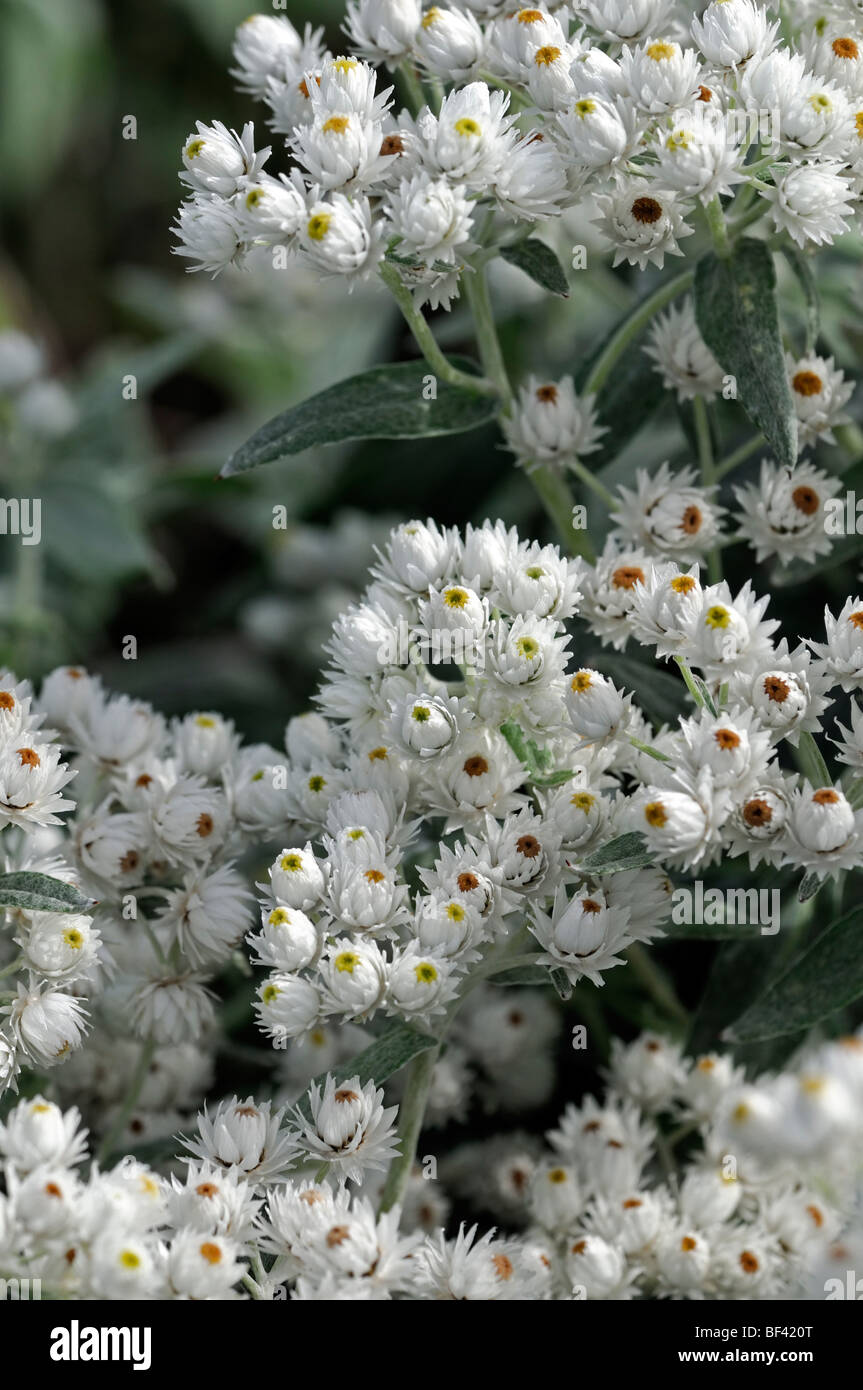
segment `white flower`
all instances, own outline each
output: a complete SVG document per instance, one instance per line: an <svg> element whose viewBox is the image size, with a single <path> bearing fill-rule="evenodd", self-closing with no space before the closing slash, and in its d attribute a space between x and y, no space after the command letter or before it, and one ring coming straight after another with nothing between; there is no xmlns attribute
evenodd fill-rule
<svg viewBox="0 0 863 1390"><path fill-rule="evenodd" d="M556 891L550 915L531 903L531 919L527 925L543 949L540 961L552 967L561 967L574 983L583 975L597 985L601 985L603 972L622 962L622 957L616 953L624 950L633 941L627 930L630 915L626 909L610 907L601 892L582 888L569 900L563 884Z"/></svg>
<svg viewBox="0 0 863 1390"><path fill-rule="evenodd" d="M322 1090L314 1083L308 1091L309 1117L298 1107L294 1117L298 1129L297 1140L300 1150L317 1164L326 1163L335 1177L361 1182L366 1171L385 1168L398 1151L393 1123L398 1107L383 1107L383 1089L376 1089L373 1080L361 1086L358 1075L339 1083L329 1074Z"/></svg>
<svg viewBox="0 0 863 1390"><path fill-rule="evenodd" d="M258 952L254 962L276 971L289 974L306 968L316 960L320 950L321 938L315 925L305 913L297 909L288 910L281 905L262 913L262 928L259 934L251 934L246 937L248 945Z"/></svg>
<svg viewBox="0 0 863 1390"><path fill-rule="evenodd" d="M487 32L489 67L508 82L523 81L526 69L538 50L546 48L565 48L567 43L566 32L558 20L545 9L524 6L493 21Z"/></svg>
<svg viewBox="0 0 863 1390"><path fill-rule="evenodd" d="M86 980L91 976L99 955L100 933L93 927L91 918L77 914L48 913L33 913L26 936L22 943L28 968L49 980L72 982Z"/></svg>
<svg viewBox="0 0 863 1390"><path fill-rule="evenodd" d="M259 988L255 1011L259 1027L270 1037L279 1041L300 1036L310 1030L319 1020L322 1009L321 995L309 981L296 975L273 973Z"/></svg>
<svg viewBox="0 0 863 1390"><path fill-rule="evenodd" d="M668 561L651 564L645 577L632 590L633 597L629 619L632 631L638 641L646 645L655 645L658 656L674 655L685 641L685 627L701 611L702 589L698 577L698 565L692 566L688 572L681 572L676 563Z"/></svg>
<svg viewBox="0 0 863 1390"><path fill-rule="evenodd" d="M855 812L841 791L833 787L812 788L808 783L794 793L788 829L795 846L794 862L826 876L837 877L841 870L859 865L863 835L863 812Z"/></svg>
<svg viewBox="0 0 863 1390"><path fill-rule="evenodd" d="M655 39L637 47L624 46L621 53L620 64L623 76L637 105L646 113L657 115L690 105L698 95L700 70L698 55L691 49L684 49L673 40Z"/></svg>
<svg viewBox="0 0 863 1390"><path fill-rule="evenodd" d="M305 912L319 905L325 890L325 879L323 871L312 850L311 842L307 842L305 847L283 849L269 870L269 882L271 890L277 902Z"/></svg>
<svg viewBox="0 0 863 1390"><path fill-rule="evenodd" d="M420 25L422 14L422 0L348 0L345 30L351 40L356 52L376 63L384 62L393 67L408 55Z"/></svg>
<svg viewBox="0 0 863 1390"><path fill-rule="evenodd" d="M809 563L831 550L832 538L826 534L824 524L824 502L838 491L839 481L804 462L793 468L776 465L765 459L761 464L759 485L747 484L733 488L740 510L735 517L739 524L739 535L749 540L759 562L774 554L784 566L799 558ZM800 384L805 384L804 375L799 373Z"/></svg>
<svg viewBox="0 0 863 1390"><path fill-rule="evenodd" d="M826 674L833 677L833 684L840 684L845 691L858 690L863 684L863 601L855 597L847 599L838 616L834 618L829 609L825 608L826 643L817 643L810 639L806 639L808 645L823 661Z"/></svg>
<svg viewBox="0 0 863 1390"><path fill-rule="evenodd" d="M445 1011L445 1007L457 994L458 982L455 976L455 965L444 955L442 950L424 951L420 942L412 942L407 947L395 949L388 976L386 1003L389 1011L414 1019L426 1020Z"/></svg>
<svg viewBox="0 0 863 1390"><path fill-rule="evenodd" d="M151 1040L163 1046L175 1045L199 1039L212 1022L215 1014L215 995L206 987L200 974L188 968L175 975L164 973L165 968L153 965L151 972L140 984L136 979L129 1005L129 1021L134 1032L138 1037Z"/></svg>
<svg viewBox="0 0 863 1390"><path fill-rule="evenodd" d="M577 395L572 378L568 375L557 381L544 382L531 375L520 389L511 413L503 419L503 428L510 448L521 464L528 465L552 460L565 464L578 461L600 447L599 440L608 427L598 425L593 394L581 398Z"/></svg>
<svg viewBox="0 0 863 1390"><path fill-rule="evenodd" d="M203 778L195 776L181 776L172 786L165 788L156 785L150 807L150 818L155 845L164 857L174 863L188 863L208 859L220 848L228 831L229 810L222 790L206 785Z"/></svg>
<svg viewBox="0 0 863 1390"><path fill-rule="evenodd" d="M572 201L566 166L557 147L544 139L537 139L534 134L528 134L511 150L494 177L493 191L502 212L514 220L535 221L558 216Z"/></svg>
<svg viewBox="0 0 863 1390"><path fill-rule="evenodd" d="M691 33L702 54L710 64L720 68L735 68L744 64L753 57L764 57L775 47L779 26L778 21L771 21L765 8L753 0L714 0L707 7L700 19L696 15L691 24Z"/></svg>
<svg viewBox="0 0 863 1390"><path fill-rule="evenodd" d="M280 1180L291 1165L296 1152L295 1139L291 1132L281 1128L285 1108L273 1112L270 1100L256 1103L251 1096L242 1102L235 1096L220 1103L211 1116L206 1106L198 1116L198 1136L184 1141L185 1147L198 1158L259 1185Z"/></svg>
<svg viewBox="0 0 863 1390"><path fill-rule="evenodd" d="M318 963L325 1008L346 1018L364 1018L370 1015L382 1001L386 989L388 965L380 947L372 940L331 941Z"/></svg>
<svg viewBox="0 0 863 1390"><path fill-rule="evenodd" d="M832 426L848 423L849 418L843 409L855 391L854 383L845 381L844 372L835 368L834 359L811 354L797 360L786 354L786 362L798 424L798 441L801 450L820 441L835 444ZM828 494L823 485L819 490L823 501L823 495L833 495L840 485L836 482ZM810 470L810 476L824 477ZM806 474L798 470L801 474L801 479L806 479Z"/></svg>
<svg viewBox="0 0 863 1390"><path fill-rule="evenodd" d="M472 223L473 204L465 195L464 189L443 179L433 179L422 172L409 179L403 179L390 194L386 209L394 234L402 238L400 253L415 253L430 262L439 259L454 260L455 248L464 246L469 240Z"/></svg>
<svg viewBox="0 0 863 1390"><path fill-rule="evenodd" d="M457 538L455 531L439 528L432 519L425 522L418 520L407 521L393 530L381 558L380 566L371 572L377 577L394 584L398 590L413 594L425 594L431 585L438 585L451 574L456 552Z"/></svg>
<svg viewBox="0 0 863 1390"><path fill-rule="evenodd" d="M202 1232L231 1237L235 1240L248 1241L257 1236L254 1221L264 1201L254 1198L252 1184L244 1182L232 1168L217 1169L212 1163L190 1161L183 1182L173 1175L168 1193L168 1212L172 1225Z"/></svg>
<svg viewBox="0 0 863 1390"><path fill-rule="evenodd" d="M45 1100L41 1094L21 1101L10 1111L5 1124L0 1124L0 1153L19 1173L24 1174L43 1165L73 1167L82 1161L86 1154L86 1129L80 1128L81 1114L74 1106L64 1112L55 1103Z"/></svg>
<svg viewBox="0 0 863 1390"><path fill-rule="evenodd" d="M77 999L53 989L26 988L19 983L16 999L0 1011L10 1016L10 1025L16 1044L36 1067L51 1067L65 1060L72 1051L81 1045L86 1031L86 1011Z"/></svg>
<svg viewBox="0 0 863 1390"><path fill-rule="evenodd" d="M25 732L0 749L0 829L11 824L31 830L37 826L57 825L61 823L57 813L72 809L76 803L62 796L61 791L76 774L61 759L61 749L55 744L42 743L33 738L34 730Z"/></svg>
<svg viewBox="0 0 863 1390"><path fill-rule="evenodd" d="M581 0L578 9L603 38L612 42L630 44L658 31L659 26L672 8L672 0ZM590 51L602 53L602 49Z"/></svg>
<svg viewBox="0 0 863 1390"><path fill-rule="evenodd" d="M271 153L270 146L256 153L254 146L254 126L248 122L239 136L218 121L209 126L199 121L196 125L196 133L189 136L183 147L182 158L186 172L180 178L196 193L229 197L243 187L246 179L255 181Z"/></svg>
<svg viewBox="0 0 863 1390"><path fill-rule="evenodd" d="M726 582L700 590L700 603L683 617L684 638L680 650L687 660L700 668L708 680L726 680L731 673L764 668L772 650L771 635L779 625L777 620L765 620L763 615L769 603L769 596L755 597L749 580L733 599Z"/></svg>
<svg viewBox="0 0 863 1390"><path fill-rule="evenodd" d="M351 200L338 192L333 192L326 201L315 201L309 205L307 218L298 233L298 245L313 266L325 274L365 277L372 272L383 254L379 225L374 223L367 197L357 197Z"/></svg>
<svg viewBox="0 0 863 1390"><path fill-rule="evenodd" d="M420 692L415 695L409 695L400 702L391 701L390 706L392 713L389 725L392 734L404 748L422 759L437 757L451 746L459 732L459 708L457 699Z"/></svg>
<svg viewBox="0 0 863 1390"><path fill-rule="evenodd" d="M483 31L473 15L458 9L433 5L424 12L415 40L415 52L423 66L431 73L447 81L463 82L473 74L484 54L485 42Z"/></svg>
<svg viewBox="0 0 863 1390"><path fill-rule="evenodd" d="M686 561L699 559L716 544L720 534L720 520L725 511L715 503L715 489L694 486L695 472L689 468L672 475L667 462L653 473L637 470L635 491L619 485L620 504L610 517L616 524L610 536L621 543L643 545L647 550Z"/></svg>
<svg viewBox="0 0 863 1390"><path fill-rule="evenodd" d="M711 772L705 770L695 779L676 778L678 786L673 788L651 785L641 787L630 802L627 818L630 829L641 831L649 846L666 864L690 867L715 854L718 842L718 826L724 818L728 798L714 791Z"/></svg>
<svg viewBox="0 0 863 1390"><path fill-rule="evenodd" d="M513 129L514 117L507 115L508 94L498 91L491 92L485 83L474 82L450 92L444 99L438 117L425 108L418 119L417 127L422 163L429 172L470 188L485 189L503 167L516 142L517 134Z"/></svg>
<svg viewBox="0 0 863 1390"><path fill-rule="evenodd" d="M218 780L223 766L233 758L239 747L240 740L235 731L233 723L214 711L192 713L175 722L172 731L173 750L180 770L189 774L201 776L211 780Z"/></svg>
<svg viewBox="0 0 863 1390"><path fill-rule="evenodd" d="M683 255L677 242L694 231L684 220L685 210L674 193L661 190L643 179L625 179L613 193L597 195L595 200L599 216L594 219L611 242L614 250L613 267L624 261L643 270L650 263L662 269L666 255Z"/></svg>
<svg viewBox="0 0 863 1390"><path fill-rule="evenodd" d="M762 194L771 204L771 216L776 230L788 233L799 246L804 247L810 241L817 245L828 244L847 230L847 221L853 210L853 191L838 162L823 159L820 163L794 165L785 171L776 170L774 187L763 190Z"/></svg>
<svg viewBox="0 0 863 1390"><path fill-rule="evenodd" d="M251 897L241 877L231 865L222 865L216 869L196 869L186 873L181 887L166 891L166 904L154 919L195 965L215 964L224 960L239 943L249 923Z"/></svg>
<svg viewBox="0 0 863 1390"><path fill-rule="evenodd" d="M184 1229L177 1232L171 1243L167 1267L167 1274L176 1297L196 1300L223 1300L230 1297L230 1291L243 1274L244 1267L237 1258L240 1251L237 1243L222 1235Z"/></svg>
<svg viewBox="0 0 863 1390"><path fill-rule="evenodd" d="M577 163L597 170L609 168L632 153L637 142L637 131L634 111L630 105L619 99L608 100L597 93L579 97L557 114L555 123L558 142L564 155Z"/></svg>
<svg viewBox="0 0 863 1390"><path fill-rule="evenodd" d="M282 174L276 180L263 173L259 179L238 195L234 205L249 240L282 240L288 243L296 235L307 215L307 201L305 188L297 170L289 178Z"/></svg>
<svg viewBox="0 0 863 1390"><path fill-rule="evenodd" d="M661 184L689 198L697 197L705 205L717 196L733 193L734 185L743 181L744 175L740 171L742 153L738 144L730 139L726 122L722 116L712 120L704 116L699 120L690 122L685 114L682 120L674 122L671 130L660 138L658 156L657 177Z"/></svg>
<svg viewBox="0 0 863 1390"><path fill-rule="evenodd" d="M569 1243L565 1259L566 1275L574 1289L584 1290L589 1299L618 1299L622 1297L630 1278L626 1259L621 1251L597 1234L586 1234Z"/></svg>
<svg viewBox="0 0 863 1390"><path fill-rule="evenodd" d="M236 29L232 55L237 66L230 72L237 80L240 89L260 98L266 94L268 77L277 77L285 66L298 58L302 49L302 39L288 18L254 13Z"/></svg>
<svg viewBox="0 0 863 1390"><path fill-rule="evenodd" d="M566 709L573 727L582 738L593 740L606 739L619 733L625 727L629 712L629 698L624 696L609 679L596 670L583 668L568 677L565 693Z"/></svg>

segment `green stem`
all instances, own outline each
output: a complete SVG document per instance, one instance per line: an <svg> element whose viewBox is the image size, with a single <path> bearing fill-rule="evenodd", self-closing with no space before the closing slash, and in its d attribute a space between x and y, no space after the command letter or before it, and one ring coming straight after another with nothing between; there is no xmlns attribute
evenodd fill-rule
<svg viewBox="0 0 863 1390"><path fill-rule="evenodd" d="M694 282L694 271L689 270L666 282L636 306L611 337L593 367L584 385L583 395L597 394L605 383L617 362L627 348L643 331L654 316L671 301L689 290Z"/></svg>
<svg viewBox="0 0 863 1390"><path fill-rule="evenodd" d="M380 268L380 276L393 295L426 361L438 377L452 385L465 387L489 395L497 395L497 389L491 381L468 375L452 365L441 350L429 325L420 311L415 307L411 293L403 284L396 268L385 261Z"/></svg>
<svg viewBox="0 0 863 1390"><path fill-rule="evenodd" d="M696 704L700 708L706 708L703 697L694 680L688 664L683 657L678 656L674 658L681 672L689 692Z"/></svg>
<svg viewBox="0 0 863 1390"><path fill-rule="evenodd" d="M717 194L705 208L705 215L716 253L721 259L727 259L731 253L731 247L720 198Z"/></svg>
<svg viewBox="0 0 863 1390"><path fill-rule="evenodd" d="M651 959L648 951L639 943L635 943L627 950L627 958L639 980L655 1003L670 1017L684 1024L689 1025L689 1013L680 1001L666 978Z"/></svg>
<svg viewBox="0 0 863 1390"><path fill-rule="evenodd" d="M738 217L729 221L728 230L735 239L744 229L758 221L770 209L760 198L756 203Z"/></svg>
<svg viewBox="0 0 863 1390"><path fill-rule="evenodd" d="M482 268L465 274L464 282L466 297L473 313L477 341L484 370L494 383L506 408L512 404L513 394L499 340L490 298L486 270Z"/></svg>
<svg viewBox="0 0 863 1390"><path fill-rule="evenodd" d="M484 266L465 276L465 293L473 314L477 343L484 371L495 385L507 413L513 404L513 393L498 335L489 293L487 276ZM526 471L550 518L554 523L565 551L572 554L580 554L589 559L593 557L591 542L586 532L573 530L573 496L567 484L556 468L550 465L527 465Z"/></svg>
<svg viewBox="0 0 863 1390"><path fill-rule="evenodd" d="M137 1064L127 1093L113 1124L103 1139L98 1152L97 1160L101 1166L112 1155L138 1100L155 1052L156 1044L151 1039L142 1044Z"/></svg>
<svg viewBox="0 0 863 1390"><path fill-rule="evenodd" d="M19 955L16 959L0 971L0 979L7 977L15 973L20 970L24 963L24 955Z"/></svg>
<svg viewBox="0 0 863 1390"><path fill-rule="evenodd" d="M527 468L528 476L548 515L553 522L564 550L571 554L580 555L592 563L595 558L595 553L587 531L573 529L573 496L567 484L557 469L550 465Z"/></svg>
<svg viewBox="0 0 863 1390"><path fill-rule="evenodd" d="M696 396L693 402L694 423L702 485L706 488L712 488L716 483L715 465L709 419L706 402L702 396ZM708 554L708 573L711 584L719 583L722 578L722 564L719 550L714 546Z"/></svg>
<svg viewBox="0 0 863 1390"><path fill-rule="evenodd" d="M434 1070L439 1052L439 1046L425 1050L413 1059L408 1069L405 1093L399 1111L398 1135L401 1142L401 1153L391 1161L380 1202L379 1211L383 1214L402 1202L415 1156Z"/></svg>
<svg viewBox="0 0 863 1390"><path fill-rule="evenodd" d="M590 471L587 466L577 460L570 460L568 466L575 474L610 510L616 507L619 501Z"/></svg>
<svg viewBox="0 0 863 1390"><path fill-rule="evenodd" d="M414 117L427 104L421 80L417 71L410 63L404 62L399 65L398 71L404 86L408 106Z"/></svg>
<svg viewBox="0 0 863 1390"><path fill-rule="evenodd" d="M759 434L743 444L715 466L714 477L717 482L738 466L761 448L767 446L763 435Z"/></svg>

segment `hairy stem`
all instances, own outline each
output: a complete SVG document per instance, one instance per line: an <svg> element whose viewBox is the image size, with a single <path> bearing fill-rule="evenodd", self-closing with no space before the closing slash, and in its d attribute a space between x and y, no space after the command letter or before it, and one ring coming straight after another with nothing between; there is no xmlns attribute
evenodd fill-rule
<svg viewBox="0 0 863 1390"><path fill-rule="evenodd" d="M452 365L441 350L428 323L422 314L415 306L410 292L403 284L395 267L385 262L380 267L380 276L393 295L422 353L435 375L452 385L465 387L490 395L497 395L497 389L494 383L483 378L471 376Z"/></svg>
<svg viewBox="0 0 863 1390"><path fill-rule="evenodd" d="M727 259L731 254L731 245L719 195L717 194L705 208L705 214L716 254L723 259ZM753 184L757 187L758 181L753 179Z"/></svg>
<svg viewBox="0 0 863 1390"><path fill-rule="evenodd" d="M383 1214L402 1202L416 1153L416 1149L422 1126L434 1069L439 1053L438 1046L420 1053L409 1065L405 1091L399 1110L398 1134L401 1144L401 1153L391 1161L379 1208Z"/></svg>
<svg viewBox="0 0 863 1390"><path fill-rule="evenodd" d="M671 301L689 290L694 282L694 271L688 270L661 285L655 292L639 303L617 329L598 358L585 383L583 394L596 394L601 390L619 359L633 341L639 337L654 316Z"/></svg>
<svg viewBox="0 0 863 1390"><path fill-rule="evenodd" d="M655 1003L671 1018L687 1025L689 1024L689 1013L680 1001L669 982L653 961L648 951L639 943L635 943L628 948L627 958L637 977Z"/></svg>
<svg viewBox="0 0 863 1390"><path fill-rule="evenodd" d="M763 435L758 434L743 444L724 459L715 465L714 472L714 479L718 481L735 469L742 463L761 448L767 446Z"/></svg>
<svg viewBox="0 0 863 1390"><path fill-rule="evenodd" d="M697 395L693 402L694 421L702 486L706 488L714 487L716 480L714 455L707 407L703 397ZM711 583L718 583L722 578L722 564L719 550L714 545L708 556L708 573Z"/></svg>

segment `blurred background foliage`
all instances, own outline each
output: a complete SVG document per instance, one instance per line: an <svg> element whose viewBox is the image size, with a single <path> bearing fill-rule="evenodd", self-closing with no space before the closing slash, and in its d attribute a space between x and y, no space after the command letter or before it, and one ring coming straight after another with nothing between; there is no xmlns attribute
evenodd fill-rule
<svg viewBox="0 0 863 1390"><path fill-rule="evenodd" d="M0 261L0 326L25 330L44 347L49 373L67 391L73 423L61 431L9 429L2 465L5 494L44 498L39 583L17 538L0 536L0 659L33 673L60 660L82 660L116 687L154 699L168 712L219 706L248 734L278 740L286 716L304 707L312 690L329 621L361 583L373 549L395 518L430 514L447 523L500 515L529 534L550 534L526 479L514 470L494 428L442 440L376 443L315 451L228 482L214 481L226 456L271 415L368 364L416 354L394 310L375 289L319 283L302 269L231 272L214 281L188 273L171 254L169 228L179 200L179 150L197 119L260 123L264 112L234 90L228 74L232 33L250 9L245 0L0 0L0 52L3 251ZM494 284L504 343L516 380L526 372L575 373L633 301L656 283L656 273L612 272L591 255L587 272L574 273L568 302L546 296L516 270L497 262ZM597 461L607 484L631 478L637 466L690 462L689 423L662 393L645 357L637 352L619 377L614 429ZM853 371L860 347L860 244L850 241L817 262L823 302L821 347ZM756 574L756 586L773 588L790 637L819 628L822 603L849 592L854 563L828 566L814 587L808 577ZM337 51L343 0L287 0L293 22L324 23ZM782 266L788 338L802 348L806 306L800 286ZM435 325L446 349L471 351L470 326L459 308ZM574 241L594 244L589 226L575 217L550 237L568 265ZM642 690L650 675L625 657L602 653L606 670ZM749 433L737 406L719 411L723 453ZM726 554L726 574L734 585L753 572L751 552L737 546ZM591 499L590 530L600 549L607 517ZM122 638L138 638L138 661L121 660ZM655 713L668 716L668 686L659 682ZM272 528L276 505L288 509L288 530ZM123 396L129 375L137 380L137 400ZM123 138L131 115L138 138Z"/></svg>

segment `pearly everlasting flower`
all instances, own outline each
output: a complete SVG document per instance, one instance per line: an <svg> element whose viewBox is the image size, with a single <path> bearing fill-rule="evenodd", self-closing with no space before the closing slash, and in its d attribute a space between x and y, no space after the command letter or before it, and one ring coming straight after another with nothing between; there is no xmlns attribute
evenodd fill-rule
<svg viewBox="0 0 863 1390"><path fill-rule="evenodd" d="M64 1167L72 1167L81 1162L86 1152L87 1130L80 1127L80 1113L74 1107L64 1113L57 1105L39 1096L20 1101L10 1113L4 1124L0 1125L0 1153L22 1175L44 1165Z"/></svg>
<svg viewBox="0 0 863 1390"><path fill-rule="evenodd" d="M273 1111L269 1100L258 1104L250 1097L241 1102L235 1096L218 1105L211 1115L206 1106L198 1118L198 1136L184 1141L187 1149L198 1158L228 1171L236 1177L261 1184L279 1180L291 1165L296 1151L295 1139L290 1132L281 1128L285 1110Z"/></svg>
<svg viewBox="0 0 863 1390"><path fill-rule="evenodd" d="M357 1075L338 1084L330 1074L322 1089L314 1084L309 1088L309 1117L301 1110L296 1110L297 1140L301 1152L318 1165L326 1164L334 1176L360 1183L365 1171L383 1168L398 1150L393 1123L398 1107L383 1107L383 1091L375 1088L374 1081L362 1086Z"/></svg>
<svg viewBox="0 0 863 1390"><path fill-rule="evenodd" d="M637 105L648 114L657 115L690 105L698 93L700 69L697 53L690 49L684 49L672 40L656 38L637 47L623 46L620 61L623 76Z"/></svg>
<svg viewBox="0 0 863 1390"><path fill-rule="evenodd" d="M720 519L725 511L715 503L713 489L694 486L695 474L690 468L673 475L666 463L652 475L639 469L636 475L636 491L619 486L620 505L610 516L616 524L610 536L622 543L644 546L646 550L688 561L699 558L716 543L720 532Z"/></svg>
<svg viewBox="0 0 863 1390"><path fill-rule="evenodd" d="M818 163L793 165L784 172L776 172L775 186L764 191L763 196L771 205L771 216L776 231L787 233L798 246L803 247L809 242L819 245L832 243L833 239L846 231L848 219L852 212L853 193L839 163L827 159Z"/></svg>
<svg viewBox="0 0 863 1390"><path fill-rule="evenodd" d="M685 401L700 397L710 402L721 392L724 378L722 370L703 340L696 323L692 297L686 297L678 307L672 305L667 312L654 320L644 351L654 360L656 371L661 375L665 389L676 391L678 400Z"/></svg>
<svg viewBox="0 0 863 1390"><path fill-rule="evenodd" d="M753 0L711 0L700 19L696 16L691 23L691 33L703 56L712 65L719 68L738 68L753 58L766 56L776 44L779 27L778 21L771 21L765 8Z"/></svg>
<svg viewBox="0 0 863 1390"><path fill-rule="evenodd" d="M855 812L841 791L833 787L812 788L808 783L794 793L788 829L795 846L795 861L823 876L837 876L840 870L858 864L863 843L863 812Z"/></svg>
<svg viewBox="0 0 863 1390"><path fill-rule="evenodd" d="M595 398L591 395L580 398L575 390L572 378L567 376L555 382L544 382L532 375L520 389L512 413L504 418L503 425L508 444L518 461L528 467L542 462L553 461L566 465L594 452L600 447L599 440L607 428L598 424L595 409Z"/></svg>
<svg viewBox="0 0 863 1390"><path fill-rule="evenodd" d="M46 744L34 738L32 729L29 734L23 731L20 736L0 748L0 828L12 825L27 828L61 824L58 813L74 808L75 803L62 795L62 790L77 774L62 761L60 748L55 744Z"/></svg>
<svg viewBox="0 0 863 1390"><path fill-rule="evenodd" d="M415 40L414 50L422 66L431 73L446 80L466 81L475 73L482 60L485 50L484 32L473 15L455 7L433 5L424 12Z"/></svg>
<svg viewBox="0 0 863 1390"><path fill-rule="evenodd" d="M270 1037L283 1043L285 1039L297 1037L305 1033L319 1021L322 1009L320 992L309 981L296 975L274 973L260 986L255 1010L259 1027Z"/></svg>
<svg viewBox="0 0 863 1390"><path fill-rule="evenodd" d="M740 511L735 518L740 526L739 534L747 539L754 550L758 562L774 554L784 566L796 558L812 563L818 555L828 553L833 543L824 528L824 504L838 491L839 482L805 462L793 469L772 464L769 460L762 460L758 486L747 484L734 489Z"/></svg>
<svg viewBox="0 0 863 1390"><path fill-rule="evenodd" d="M847 599L837 618L832 616L829 608L825 609L826 643L818 643L807 638L807 644L822 661L825 674L847 691L858 690L863 684L863 601L855 597Z"/></svg>
<svg viewBox="0 0 863 1390"><path fill-rule="evenodd" d="M614 267L625 261L642 269L651 263L661 270L666 255L682 256L678 242L694 230L684 221L686 210L676 194L658 189L654 184L638 179L626 179L611 193L598 195L595 200L599 215L596 220L600 229L610 240L614 252L613 263Z"/></svg>
<svg viewBox="0 0 863 1390"><path fill-rule="evenodd" d="M70 1053L82 1043L86 1030L86 1011L77 999L58 990L50 989L27 989L19 983L16 999L1 1011L9 1016L9 1024L16 1044L34 1066L51 1067L66 1060Z"/></svg>
<svg viewBox="0 0 863 1390"><path fill-rule="evenodd" d="M569 900L562 884L557 890L550 914L534 908L530 929L543 949L542 962L553 968L560 967L575 984L582 975L601 986L603 972L623 962L619 954L633 941L627 931L629 916L627 910L609 906L601 893L593 893L585 889L580 890Z"/></svg>
<svg viewBox="0 0 863 1390"><path fill-rule="evenodd" d="M298 230L298 247L314 267L325 274L364 277L372 272L383 253L367 199L363 195L350 200L343 193L333 192L326 201L321 200L310 203L305 221Z"/></svg>
<svg viewBox="0 0 863 1390"><path fill-rule="evenodd" d="M393 66L403 60L410 50L420 25L422 8L421 0L348 0L346 31L356 51L373 62L383 62Z"/></svg>
<svg viewBox="0 0 863 1390"><path fill-rule="evenodd" d="M501 91L491 91L483 82L473 82L448 94L443 101L439 115L435 116L426 107L420 114L417 125L420 157L425 168L434 176L443 176L456 183L479 189L486 188L503 167L516 142L516 132L512 129L514 117L507 115L508 96Z"/></svg>
<svg viewBox="0 0 863 1390"><path fill-rule="evenodd" d="M835 368L834 359L812 354L798 360L786 355L786 362L798 426L799 445L801 450L818 442L835 443L831 427L849 422L843 409L854 393L854 384L846 381L843 372Z"/></svg>
<svg viewBox="0 0 863 1390"><path fill-rule="evenodd" d="M239 136L217 120L211 127L199 121L196 125L196 132L189 136L183 148L182 159L186 173L180 177L193 191L201 194L228 197L243 187L246 180L255 181L270 153L269 147L256 152L254 146L254 126L249 122Z"/></svg>

